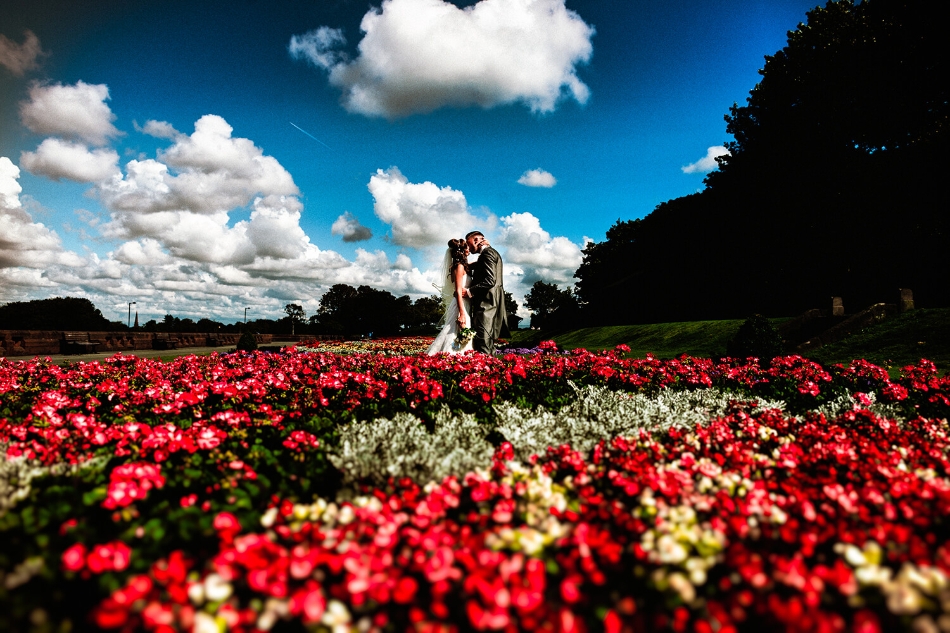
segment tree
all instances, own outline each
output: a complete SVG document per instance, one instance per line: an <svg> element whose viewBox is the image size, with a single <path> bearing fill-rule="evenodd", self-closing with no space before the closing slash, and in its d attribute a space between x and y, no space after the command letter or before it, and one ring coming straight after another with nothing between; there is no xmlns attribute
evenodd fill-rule
<svg viewBox="0 0 950 633"><path fill-rule="evenodd" d="M945 279L945 245L950 239L950 196L944 184L950 100L942 22L933 17L930 4L906 0L842 0L808 12L807 21L789 34L787 47L766 58L761 80L743 106L734 105L726 117L727 131L734 137L718 169L707 176L705 191L662 203L643 219L616 222L604 242L588 245L575 276L586 319L599 324L612 324L743 317L754 312L783 317L826 305L829 296L844 296L852 306L893 301L897 288L909 288L929 306L950 305L950 286Z"/></svg>
<svg viewBox="0 0 950 633"><path fill-rule="evenodd" d="M517 329L522 319L517 313L519 306L511 293L506 291L504 294L508 328L512 332Z"/></svg>
<svg viewBox="0 0 950 633"><path fill-rule="evenodd" d="M438 294L416 299L413 303L405 323L406 326L412 328L418 327L425 328L435 328L441 320L444 313L444 308L441 297Z"/></svg>
<svg viewBox="0 0 950 633"><path fill-rule="evenodd" d="M365 285L354 288L345 284L335 284L321 298L318 310L319 326L323 331L340 333L388 335L397 333L407 318L411 303L408 296L398 298L387 291L378 290Z"/></svg>
<svg viewBox="0 0 950 633"><path fill-rule="evenodd" d="M525 306L532 312L531 327L546 328L556 324L559 326L564 323L564 314L577 308L577 300L571 289L560 289L556 284L548 283L539 280L534 283L531 289L525 296ZM556 318L561 315L561 319Z"/></svg>
<svg viewBox="0 0 950 633"><path fill-rule="evenodd" d="M0 306L0 329L53 330L77 330L100 331L126 330L127 324L108 321L89 299L73 297L56 297L47 299L22 302L13 302Z"/></svg>
<svg viewBox="0 0 950 633"><path fill-rule="evenodd" d="M857 5L850 0L839 0L808 11L807 22L789 33L787 47L766 58L760 83L752 90L745 106L733 105L726 117L727 130L736 140L727 144L731 154L722 158L719 172L710 173L709 182L715 184L739 170L773 170L780 163L797 172L872 154L945 141L950 113L950 86L945 80L948 64L943 23L933 17L931 5L911 0L866 0Z"/></svg>
<svg viewBox="0 0 950 633"><path fill-rule="evenodd" d="M284 310L290 322L291 328L291 333L293 336L296 324L301 324L305 322L305 312L301 305L291 303L286 305Z"/></svg>
<svg viewBox="0 0 950 633"><path fill-rule="evenodd" d="M345 284L335 284L328 289L321 298L317 313L320 327L327 332L338 333L344 333L346 325L351 324L356 317L354 301L357 295L357 289Z"/></svg>

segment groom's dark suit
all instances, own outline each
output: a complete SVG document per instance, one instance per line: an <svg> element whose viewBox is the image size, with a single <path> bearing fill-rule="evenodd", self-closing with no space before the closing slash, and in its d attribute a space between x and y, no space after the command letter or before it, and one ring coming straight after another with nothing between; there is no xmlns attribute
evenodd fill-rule
<svg viewBox="0 0 950 633"><path fill-rule="evenodd" d="M476 333L472 345L476 351L490 354L494 353L496 340L501 336L509 336L503 284L503 264L500 254L488 245L482 251L471 269L472 283L469 289L472 295L471 303L473 327Z"/></svg>

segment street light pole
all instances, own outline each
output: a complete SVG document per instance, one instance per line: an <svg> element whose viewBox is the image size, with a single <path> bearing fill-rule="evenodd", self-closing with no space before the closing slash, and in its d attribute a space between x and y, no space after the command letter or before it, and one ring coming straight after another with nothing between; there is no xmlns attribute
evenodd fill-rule
<svg viewBox="0 0 950 633"><path fill-rule="evenodd" d="M249 308L247 307L245 307L244 312L244 323L246 326L247 316L247 312Z"/></svg>
<svg viewBox="0 0 950 633"><path fill-rule="evenodd" d="M131 305L137 305L137 304L134 300L133 302L129 302L128 307L128 327L131 328Z"/></svg>

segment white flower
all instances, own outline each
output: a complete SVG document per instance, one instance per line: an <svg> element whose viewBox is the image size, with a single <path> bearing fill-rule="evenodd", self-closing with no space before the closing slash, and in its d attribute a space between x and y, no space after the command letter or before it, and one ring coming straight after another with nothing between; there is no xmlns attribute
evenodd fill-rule
<svg viewBox="0 0 950 633"><path fill-rule="evenodd" d="M223 601L230 597L233 592L233 586L221 576L215 573L211 573L204 579L204 594L207 600L213 602L218 602Z"/></svg>
<svg viewBox="0 0 950 633"><path fill-rule="evenodd" d="M321 619L321 623L331 628L332 633L348 633L352 619L347 607L341 602L337 600L330 600L324 613Z"/></svg>
<svg viewBox="0 0 950 633"><path fill-rule="evenodd" d="M201 611L200 611L195 614L193 630L192 628L193 633L222 633L223 628L219 626L217 620L211 615Z"/></svg>

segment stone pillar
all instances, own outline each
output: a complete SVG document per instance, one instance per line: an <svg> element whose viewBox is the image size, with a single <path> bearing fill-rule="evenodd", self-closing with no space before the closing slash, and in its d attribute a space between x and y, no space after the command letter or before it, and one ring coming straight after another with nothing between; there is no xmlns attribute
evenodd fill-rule
<svg viewBox="0 0 950 633"><path fill-rule="evenodd" d="M839 317L845 315L842 297L832 297L832 316Z"/></svg>
<svg viewBox="0 0 950 633"><path fill-rule="evenodd" d="M902 312L915 309L912 289L902 288L898 290L900 291L899 310Z"/></svg>

